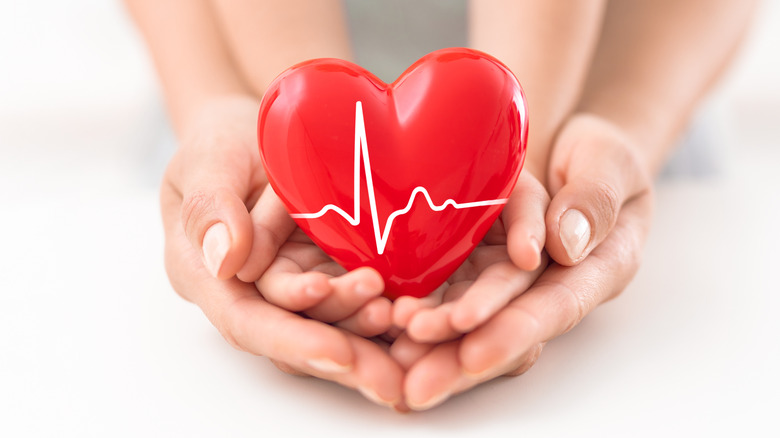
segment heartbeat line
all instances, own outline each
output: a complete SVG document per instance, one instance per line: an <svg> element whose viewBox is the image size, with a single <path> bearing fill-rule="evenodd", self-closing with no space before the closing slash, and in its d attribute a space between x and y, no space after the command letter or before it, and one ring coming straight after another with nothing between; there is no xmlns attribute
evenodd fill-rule
<svg viewBox="0 0 780 438"><path fill-rule="evenodd" d="M508 198L461 203L448 199L440 205L435 205L426 189L421 186L414 188L405 208L394 211L388 218L383 230L380 229L371 169L368 151L362 105L361 101L356 101L354 148L354 198L353 215L351 216L338 206L331 204L326 205L319 211L315 213L306 213L292 214L292 218L309 219L314 219L322 217L329 211L337 213L353 226L360 224L360 163L362 158L365 173L374 233L378 254L383 255L393 222L396 218L410 211L418 194L423 194L431 210L438 212L450 206L456 209L462 209L507 204Z"/></svg>

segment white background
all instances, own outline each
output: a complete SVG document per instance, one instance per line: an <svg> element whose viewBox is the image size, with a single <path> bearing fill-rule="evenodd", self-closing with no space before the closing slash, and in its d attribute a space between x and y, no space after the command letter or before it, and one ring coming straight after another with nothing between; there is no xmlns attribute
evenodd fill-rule
<svg viewBox="0 0 780 438"><path fill-rule="evenodd" d="M780 3L766 2L738 62L707 107L695 135L710 149L704 171L674 172L659 181L656 218L640 273L621 297L597 310L573 331L550 343L536 366L523 377L498 380L460 396L427 413L402 415L369 404L358 394L329 383L283 375L266 360L232 350L195 307L180 300L167 284L162 261L162 237L155 190L165 156L165 124L155 79L137 35L118 4L103 0L5 2L0 2L0 436L258 436L304 434L323 436L490 436L503 431L519 436L618 436L699 435L778 436L777 412L780 407L780 288L777 275L780 270L780 122Z"/></svg>

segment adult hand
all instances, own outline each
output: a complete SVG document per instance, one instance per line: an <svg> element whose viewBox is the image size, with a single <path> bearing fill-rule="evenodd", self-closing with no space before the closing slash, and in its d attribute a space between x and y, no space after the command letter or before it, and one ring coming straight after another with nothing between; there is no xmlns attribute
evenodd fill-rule
<svg viewBox="0 0 780 438"><path fill-rule="evenodd" d="M550 163L550 186L553 197L547 212L547 245L551 255L558 263L551 263L527 290L515 290L516 297L488 321L458 339L441 344L421 344L405 333L392 346L391 353L407 370L404 386L406 404L413 409L428 409L440 403L450 396L501 375L522 373L534 364L546 342L568 331L599 304L620 294L638 269L643 245L651 220L653 187L630 139L609 122L589 115L578 115L569 120L556 141ZM574 209L578 210L588 225L582 223L583 218L567 219L566 213Z"/></svg>
<svg viewBox="0 0 780 438"><path fill-rule="evenodd" d="M336 327L295 314L289 310L322 311L321 306L332 306L328 300L351 301L353 315L358 314L361 306L381 294L382 284L375 281L378 274L361 270L340 276L330 267L305 274L285 283L282 277L276 278L280 283L267 280L252 284L268 268L286 256L290 261L311 249L301 247L295 224L267 185L256 146L256 120L259 103L251 98L236 96L212 101L184 128L181 146L169 164L161 189L161 205L166 237L166 266L172 286L184 298L197 304L230 344L242 350L270 357L283 371L308 374L334 381L359 390L371 400L389 406L401 400L402 371L393 359L377 344ZM280 298L282 289L288 294ZM332 318L351 315L336 314ZM385 320L389 321L389 306Z"/></svg>

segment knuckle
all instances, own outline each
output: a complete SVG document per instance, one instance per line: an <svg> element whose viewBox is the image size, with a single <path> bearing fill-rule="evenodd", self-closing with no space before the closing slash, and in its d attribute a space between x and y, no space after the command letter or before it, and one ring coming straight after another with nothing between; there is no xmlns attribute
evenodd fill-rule
<svg viewBox="0 0 780 438"><path fill-rule="evenodd" d="M286 237L281 234L278 230L272 227L270 228L266 226L260 226L256 228L256 232L260 233L263 241L268 242L272 244L274 248L279 248L286 241Z"/></svg>
<svg viewBox="0 0 780 438"><path fill-rule="evenodd" d="M607 225L609 229L614 225L617 220L617 216L621 205L621 199L616 189L610 184L604 181L598 180L592 182L591 191L595 205L595 215L598 222Z"/></svg>
<svg viewBox="0 0 780 438"><path fill-rule="evenodd" d="M552 308L556 309L559 331L555 336L568 332L581 321L598 302L598 279L583 275L578 277L576 289L563 282L558 281L542 284L548 288L545 292L548 305Z"/></svg>
<svg viewBox="0 0 780 438"><path fill-rule="evenodd" d="M524 321L525 327L526 335L532 338L539 337L543 326L542 322L538 316L531 310L522 306L514 306L510 305L510 308L514 309L518 313L518 317Z"/></svg>
<svg viewBox="0 0 780 438"><path fill-rule="evenodd" d="M521 375L525 373L533 367L538 360L544 347L544 343L540 343L535 346L524 356L519 364L511 371L510 371L504 375L510 377L515 377Z"/></svg>
<svg viewBox="0 0 780 438"><path fill-rule="evenodd" d="M562 284L559 289L562 301L564 303L561 307L564 309L563 316L565 322L563 332L564 333L568 332L579 323L594 305L593 294L588 293L589 287L576 290Z"/></svg>
<svg viewBox="0 0 780 438"><path fill-rule="evenodd" d="M206 214L214 208L214 197L203 191L198 190L187 195L182 202L181 217L185 232L189 237L194 232L201 220Z"/></svg>
<svg viewBox="0 0 780 438"><path fill-rule="evenodd" d="M602 279L600 289L605 301L612 299L620 295L639 269L643 257L641 238L624 230L615 230L615 239L604 249L606 253L592 253L593 260L600 265L597 270Z"/></svg>

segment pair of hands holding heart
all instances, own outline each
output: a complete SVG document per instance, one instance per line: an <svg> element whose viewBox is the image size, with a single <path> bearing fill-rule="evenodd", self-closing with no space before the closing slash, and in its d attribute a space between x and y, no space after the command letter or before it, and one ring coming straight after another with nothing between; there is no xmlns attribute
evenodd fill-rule
<svg viewBox="0 0 780 438"><path fill-rule="evenodd" d="M563 126L552 148L548 163L531 163L535 169L545 168L547 177L541 182L527 169L521 173L501 215L474 250L441 287L425 298L402 297L393 302L382 296L386 283L374 269L360 268L347 272L301 232L269 185L257 150L256 127L258 101L235 95L204 106L197 123L193 123L167 171L161 195L166 235L166 264L173 287L183 297L196 303L231 344L254 354L266 355L284 371L313 375L354 388L373 401L400 409L427 409L464 390L501 375L522 373L534 363L546 342L570 329L598 304L620 292L635 273L649 224L651 189L633 146L614 124L590 115L572 115Z"/></svg>

